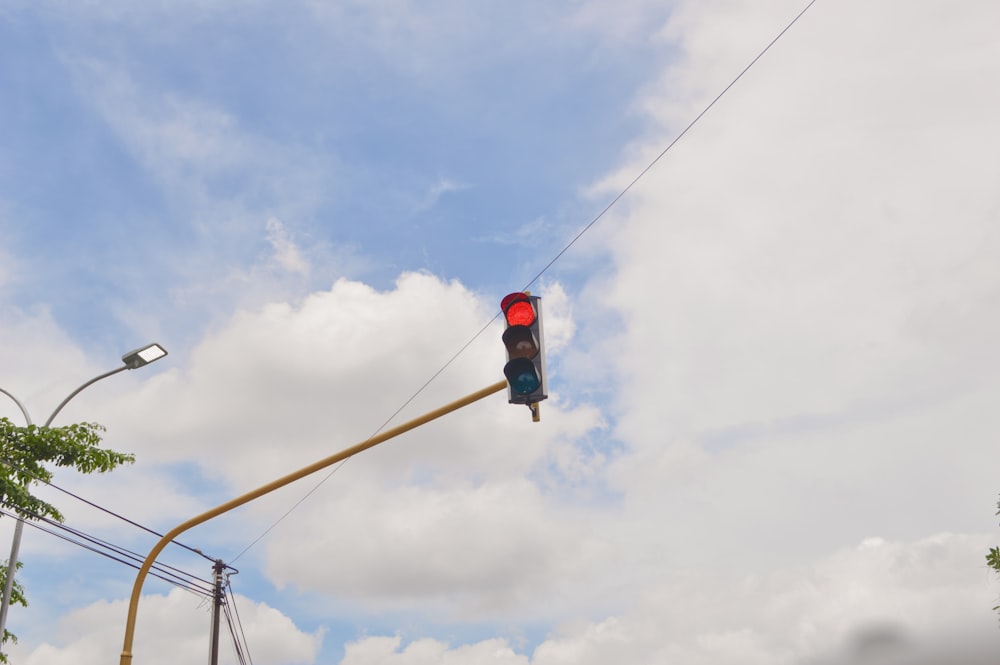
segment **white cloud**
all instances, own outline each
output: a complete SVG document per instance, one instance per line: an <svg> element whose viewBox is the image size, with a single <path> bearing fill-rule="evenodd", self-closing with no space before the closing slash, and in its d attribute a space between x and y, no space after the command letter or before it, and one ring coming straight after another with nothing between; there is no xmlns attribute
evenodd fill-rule
<svg viewBox="0 0 1000 665"><path fill-rule="evenodd" d="M344 663L500 662L523 663L837 663L885 649L888 662L917 650L975 661L995 640L995 583L984 572L982 556L994 539L976 534L994 528L998 376L997 160L1000 101L994 81L1000 48L989 28L1000 23L995 3L977 2L966 11L931 0L915 3L819 3L589 236L609 248L615 272L594 278L575 299L558 284L544 287L549 343L569 394L552 396L538 425L497 396L354 459L267 538L262 566L275 583L359 610L419 610L423 620L560 624L529 656L501 637L454 647L439 639L369 636L348 644ZM495 305L460 285L421 274L405 274L386 292L346 279L302 299L250 305L217 326L177 368L136 384L109 408L109 443L130 442L149 464L197 463L215 492L244 490L367 437L492 316ZM639 101L654 128L634 146L634 156L656 154L803 4L791 1L769 6L727 1L680 4L662 35L678 56ZM499 379L502 353L496 325L404 411L404 419ZM295 487L212 526L236 550L256 537L306 491ZM220 168L169 121L137 137L174 163ZM389 16L372 38L405 51L437 27L406 12ZM238 156L241 135L209 108L179 104L172 118L197 118ZM290 235L273 234L271 249L292 268L304 261ZM89 649L82 631L62 647L31 647L37 660ZM615 192L647 162L635 156L599 186ZM146 487L125 484L117 499L156 514ZM599 383L609 402L586 406L580 396ZM324 556L338 566L307 566ZM607 421L616 441L599 436Z"/></svg>
<svg viewBox="0 0 1000 665"><path fill-rule="evenodd" d="M872 454L946 455L946 444L925 440L919 449L897 439L876 438L901 417L923 420L930 411L942 416L932 427L939 437L964 429L958 413L969 414L996 392L996 359L991 340L1000 332L1000 271L992 258L1000 248L995 223L998 94L984 89L979 64L960 71L954 63L998 62L996 40L965 37L952 10L932 1L917 8L883 5L873 14L859 4L817 5L630 195L610 238L617 270L605 302L622 316L624 330L618 341L621 378L630 390L621 392L619 436L641 455L675 455L670 446L742 445L757 436L756 460L781 437L813 429L829 431L826 475L851 485L863 469L856 458L831 456L841 427L857 427L855 450L867 439ZM690 57L682 57L650 96L650 111L670 131L706 98L686 83L720 87L728 81L715 70L736 73L754 52L728 45L737 31L741 43L765 44L781 21L756 29L764 21L750 4L687 4L677 17ZM982 454L995 423L987 418L979 435L962 442ZM928 57L924 49L933 39L948 45L946 58ZM785 459L783 484L802 473ZM859 12L867 13L864 30L851 32ZM642 166L632 161L615 183ZM996 8L983 3L978 11L991 16ZM733 480L752 494L754 482ZM845 34L857 34L843 51ZM721 460L705 461L708 472Z"/></svg>
<svg viewBox="0 0 1000 665"><path fill-rule="evenodd" d="M980 558L985 538L943 534L919 541L903 543L872 538L809 566L787 568L764 575L735 576L729 571L677 571L670 580L649 586L629 612L596 620L569 622L554 631L528 656L509 652L510 642L493 640L448 649L440 642L417 640L403 647L400 638L368 637L347 646L345 665L408 665L468 656L471 662L521 662L533 665L586 665L613 662L646 663L681 662L693 665L762 664L949 662L977 665L988 663L997 646L995 619L990 613L991 593L983 584L982 570L969 564ZM880 647L891 660L876 660ZM932 654L947 660L923 660ZM737 546L731 554L734 559L741 555ZM865 650L873 660L862 660Z"/></svg>
<svg viewBox="0 0 1000 665"><path fill-rule="evenodd" d="M543 317L545 341L545 349L548 354L558 354L572 342L576 329L573 313L573 303L563 286L557 282L545 284L542 289Z"/></svg>
<svg viewBox="0 0 1000 665"><path fill-rule="evenodd" d="M172 525L202 511L204 498L192 496L191 489L183 474L174 469L144 462L140 457L136 464L123 466L110 473L85 475L70 471L57 471L54 480L56 486L102 507L118 507L115 511L130 520L145 525ZM68 525L92 534L108 536L123 545L145 541L147 537L137 531L131 533L122 530L123 523L113 516L53 488L39 486L35 493L58 506ZM28 552L36 548L50 550L57 544L62 552L66 549L62 543L54 544L43 538L34 540ZM128 453L128 445L118 445L118 449ZM121 501L122 497L132 498L126 506Z"/></svg>
<svg viewBox="0 0 1000 665"><path fill-rule="evenodd" d="M5 370L2 387L21 402L35 424L42 425L63 399L79 385L81 380L71 377L91 377L107 369L90 364L84 353L57 324L48 308L40 306L27 311L6 305L3 309L2 337L4 342L0 346L0 360ZM0 395L0 414L18 425L26 425L24 416L15 402L4 395Z"/></svg>
<svg viewBox="0 0 1000 665"><path fill-rule="evenodd" d="M319 151L308 141L282 140L247 122L239 109L180 90L153 86L134 65L66 51L60 54L82 103L94 111L150 184L158 189L162 199L148 220L120 221L123 234L142 234L147 259L137 284L157 274L154 299L157 306L143 307L138 293L132 300L111 305L125 323L146 330L167 329L179 337L188 328L163 321L163 309L168 306L188 319L212 321L218 313L275 300L292 299L337 277L363 270L367 264L348 243L337 247L313 237L316 211L329 201L343 171L336 155ZM161 243L175 248L168 252L154 251Z"/></svg>
<svg viewBox="0 0 1000 665"><path fill-rule="evenodd" d="M62 57L82 100L98 113L121 143L156 184L176 209L189 210L198 217L193 220L207 242L221 234L234 244L245 229L246 219L259 220L262 209L279 211L282 217L292 219L310 214L324 195L336 166L336 157L318 154L307 145L277 141L248 127L235 109L175 90L153 88L126 64L68 53ZM238 177L246 184L238 190L232 190L231 181Z"/></svg>
<svg viewBox="0 0 1000 665"><path fill-rule="evenodd" d="M171 91L149 91L123 65L67 54L64 59L69 70L76 78L81 94L101 115L140 164L166 184L177 185L184 182L192 195L200 189L199 180L220 174L225 171L248 166L250 161L257 161L248 136L240 129L238 119L231 113L200 100L184 97Z"/></svg>
<svg viewBox="0 0 1000 665"><path fill-rule="evenodd" d="M269 576L280 585L287 583L339 597L350 596L373 608L403 608L460 620L537 616L557 605L548 597L569 594L573 586L589 578L611 554L609 547L578 515L554 509L531 483L523 480L454 487L409 486L393 490L364 487L306 507L268 548ZM332 558L338 564L316 568L309 562Z"/></svg>
<svg viewBox="0 0 1000 665"><path fill-rule="evenodd" d="M531 422L527 409L511 407L500 393L360 455L268 537L268 573L277 584L398 607L433 606L439 615L540 613L552 603L538 601L545 588L567 590L574 580L585 580L609 553L607 544L587 523L590 518L562 505L567 492L586 495L604 458L577 441L603 424L599 412L586 405L567 405L556 395L545 404L542 426ZM340 280L329 291L314 293L297 306L279 303L239 314L194 350L186 371L164 371L109 407L109 442L130 441L143 464L196 462L206 477L237 495L365 439L492 316L493 306L458 284L417 273L402 275L392 291L380 292L360 283ZM501 379L503 356L499 324L493 325L390 425L395 425ZM322 476L324 472L248 508L219 523L237 550L248 544ZM133 504L138 512L176 513L191 500L151 503L144 484L116 484L116 501ZM553 352L570 337L573 326L566 295L557 283L546 288L553 301ZM344 567L323 568L304 564L337 551ZM152 420L135 417L152 409L167 416ZM198 543L197 531L181 540Z"/></svg>
<svg viewBox="0 0 1000 665"><path fill-rule="evenodd" d="M228 456L228 442L236 431L242 459L251 453L264 457L253 461L229 460L221 472L234 479L270 473L276 462L311 461L368 436L491 318L493 308L457 283L445 283L432 276L414 273L401 276L392 291L380 292L358 282L340 280L328 291L314 293L297 305L274 303L258 310L241 312L193 351L188 371L162 373L144 385L142 391L122 402L120 413L141 413L152 403L174 415L147 434L145 425L128 418L130 436L147 442L139 452L167 461L186 459L194 450L217 460ZM399 418L409 418L502 378L503 352L497 324L480 337ZM416 439L432 447L420 454L449 450L441 459L460 453L463 466L468 455L495 463L495 474L528 468L541 454L539 449L512 445L504 461L486 445L461 444L457 450L433 441L436 437L415 433ZM477 418L451 417L459 438L467 437L498 441L503 435L475 425L485 416L497 427L510 420L510 408L499 399L479 408ZM397 454L409 459L405 446ZM554 312L556 323L566 317ZM142 426L143 436L131 433ZM272 460L263 469L261 459Z"/></svg>
<svg viewBox="0 0 1000 665"><path fill-rule="evenodd" d="M426 211L432 209L439 201L444 196L453 192L459 192L469 188L470 185L455 181L449 178L438 178L427 190L422 199L415 203L416 210L421 211Z"/></svg>
<svg viewBox="0 0 1000 665"><path fill-rule="evenodd" d="M0 293L5 293L10 286L14 284L14 278L18 272L16 268L17 262L14 256L6 251L0 250ZM12 225L5 217L7 216L0 212L0 228L3 228L7 233L7 227Z"/></svg>
<svg viewBox="0 0 1000 665"><path fill-rule="evenodd" d="M210 606L197 597L182 590L174 590L168 596L152 595L143 597L139 605L137 626L132 653L135 661L153 665L182 662L197 662L208 658L208 639L211 622ZM98 602L65 615L53 628L51 640L32 646L15 646L10 650L12 661L29 665L94 665L116 661L122 651L127 602L121 601ZM235 602L245 632L254 637L248 638L251 657L263 662L291 665L313 663L322 640L322 630L311 634L298 630L288 617L262 603L255 603L237 595ZM236 663L231 639L223 627L220 644L220 664Z"/></svg>
<svg viewBox="0 0 1000 665"><path fill-rule="evenodd" d="M401 665L478 665L482 664L497 665L528 665L528 659L515 653L505 641L497 639L485 641L452 649L445 643L430 639L423 639L414 641L401 648L401 639L397 637L371 637L347 644L341 665L368 665L372 663L397 663Z"/></svg>
<svg viewBox="0 0 1000 665"><path fill-rule="evenodd" d="M271 217L267 220L266 227L268 240L273 250L273 261L281 268L289 272L308 273L309 265L302 255L299 248L290 237L286 227L279 219Z"/></svg>

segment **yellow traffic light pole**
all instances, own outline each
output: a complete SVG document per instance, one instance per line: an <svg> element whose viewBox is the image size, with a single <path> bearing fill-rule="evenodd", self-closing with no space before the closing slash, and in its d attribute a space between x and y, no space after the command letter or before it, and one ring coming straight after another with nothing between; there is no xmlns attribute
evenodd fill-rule
<svg viewBox="0 0 1000 665"><path fill-rule="evenodd" d="M163 536L148 554L138 572L133 587L127 616L123 648L120 659L120 665L132 665L132 650L138 605L143 584L152 564L168 543L187 530L260 497L390 439L502 390L507 387L507 381L501 381L439 408L316 462L220 505L177 526Z"/></svg>

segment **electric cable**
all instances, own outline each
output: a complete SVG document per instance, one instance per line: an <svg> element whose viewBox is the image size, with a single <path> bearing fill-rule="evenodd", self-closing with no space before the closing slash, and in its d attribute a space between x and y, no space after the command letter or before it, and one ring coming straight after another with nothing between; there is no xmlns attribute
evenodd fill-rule
<svg viewBox="0 0 1000 665"><path fill-rule="evenodd" d="M232 590L231 575L227 573L225 583L225 587L228 591L228 597L232 600L223 607L227 608L231 605L233 613L235 617L246 658L249 662L252 665L253 661L250 655L249 646L240 616L236 602L235 592ZM238 640L236 632L232 630L234 641Z"/></svg>
<svg viewBox="0 0 1000 665"><path fill-rule="evenodd" d="M30 525L50 534L94 552L107 556L137 569L143 560L142 556L125 548L108 542L59 522L51 518L36 514L29 511L23 511L33 519L25 521ZM193 574L166 564L154 564L154 568L163 574L179 581L184 584L193 584L197 581L208 586L212 583ZM0 509L0 514L13 517L18 515L8 510ZM54 529L66 532L76 538L56 533ZM108 555L104 550L113 553ZM44 528L42 524L49 525Z"/></svg>
<svg viewBox="0 0 1000 665"><path fill-rule="evenodd" d="M700 113L681 130L655 158L651 161L532 278L520 290L525 291L538 281L560 258L595 225L694 127L744 76L805 14L818 0L810 0L806 5L703 109ZM379 433L441 374L459 358L500 316L499 311L456 352L422 385L369 436L369 440ZM348 460L344 460L320 480L297 502L284 514L276 520L256 539L242 551L237 557L241 556L262 539L322 485Z"/></svg>
<svg viewBox="0 0 1000 665"><path fill-rule="evenodd" d="M586 225L582 228L572 240L521 289L526 290L545 274L559 259L641 180L715 105L727 92L739 82L742 78L798 21L818 0L810 0L806 6L771 40L707 106L643 169L631 180L619 194Z"/></svg>
<svg viewBox="0 0 1000 665"><path fill-rule="evenodd" d="M0 457L0 462L8 466L12 469L67 495L140 529L152 535L162 538L163 534L159 533L154 530L95 503L56 485L45 479L37 476L15 463L7 457ZM171 543L214 562L214 560L200 550L175 540Z"/></svg>
<svg viewBox="0 0 1000 665"><path fill-rule="evenodd" d="M335 473L349 460L345 459L336 465L318 482L297 501L280 517L269 526L258 536L238 553L231 561L234 562L270 533L282 521L295 510L315 492ZM369 437L374 436L379 432L377 431Z"/></svg>
<svg viewBox="0 0 1000 665"><path fill-rule="evenodd" d="M116 556L115 546L109 547L110 551L103 550L95 544L89 544L58 532L57 528L73 533L75 531L51 519L37 516L43 523L32 520L25 520L25 523L40 531L135 569L139 569L141 560L137 555L122 559L122 555ZM198 586L194 581L182 579L179 575L167 571L165 566L159 565L154 565L149 574L173 585L195 594L212 598L211 588ZM172 568L183 575L208 585L210 583L189 573ZM0 514L17 518L16 514L7 510L0 509Z"/></svg>
<svg viewBox="0 0 1000 665"><path fill-rule="evenodd" d="M226 625L231 637L234 654L240 665L247 665L247 660L243 645L240 641L239 635L235 626L233 616L230 610L228 602L222 605L222 610L226 620Z"/></svg>
<svg viewBox="0 0 1000 665"><path fill-rule="evenodd" d="M50 518L32 513L34 519L45 523L52 527L65 531L82 540L88 542L97 547L102 547L136 563L141 565L145 558L140 554L91 535ZM158 563L154 566L166 575L179 579L183 576L203 583L207 585L212 583L199 577L168 564Z"/></svg>

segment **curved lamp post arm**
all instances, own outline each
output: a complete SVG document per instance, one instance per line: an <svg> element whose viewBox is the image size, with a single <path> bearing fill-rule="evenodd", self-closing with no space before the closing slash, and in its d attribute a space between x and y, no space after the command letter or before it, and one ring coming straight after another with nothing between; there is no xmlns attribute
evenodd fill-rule
<svg viewBox="0 0 1000 665"><path fill-rule="evenodd" d="M168 355L167 351L157 343L153 343L126 353L122 356L123 366L104 373L84 383L67 396L56 408L45 422L44 427L48 427L64 406L81 391L96 382L125 370L136 369Z"/></svg>
<svg viewBox="0 0 1000 665"><path fill-rule="evenodd" d="M167 351L157 343L153 343L128 352L121 357L124 365L104 373L89 380L74 390L58 405L45 422L43 427L49 427L56 416L68 402L83 390L96 382L125 370L136 369L168 355ZM20 400L7 390L0 388L0 392L8 396L17 404L29 426L33 424L30 414Z"/></svg>
<svg viewBox="0 0 1000 665"><path fill-rule="evenodd" d="M130 368L123 366L104 373L88 381L77 388L71 393L58 405L45 422L43 427L49 427L56 416L69 401L84 389L96 382Z"/></svg>
<svg viewBox="0 0 1000 665"><path fill-rule="evenodd" d="M6 395L12 399L16 403L23 415L26 421L29 426L33 424L29 413L24 405L12 394L6 390L0 387L0 392Z"/></svg>

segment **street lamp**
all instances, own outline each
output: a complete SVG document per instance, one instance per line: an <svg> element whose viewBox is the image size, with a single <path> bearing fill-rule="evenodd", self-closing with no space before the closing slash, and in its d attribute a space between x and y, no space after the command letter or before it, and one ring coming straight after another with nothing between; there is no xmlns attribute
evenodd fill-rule
<svg viewBox="0 0 1000 665"><path fill-rule="evenodd" d="M158 344L154 343L126 353L122 356L122 360L128 369L135 369L158 360L167 355L167 351Z"/></svg>
<svg viewBox="0 0 1000 665"><path fill-rule="evenodd" d="M74 390L57 406L44 423L43 427L48 428L55 417L69 401L84 389L96 382L125 370L136 369L166 356L167 352L161 345L153 343L126 353L121 358L124 365L94 377ZM0 610L0 643L2 643L16 568L20 543L22 536L24 521L22 517L18 516L13 538ZM11 398L20 409L29 427L33 424L30 414L22 403L13 394L0 387L0 392Z"/></svg>

